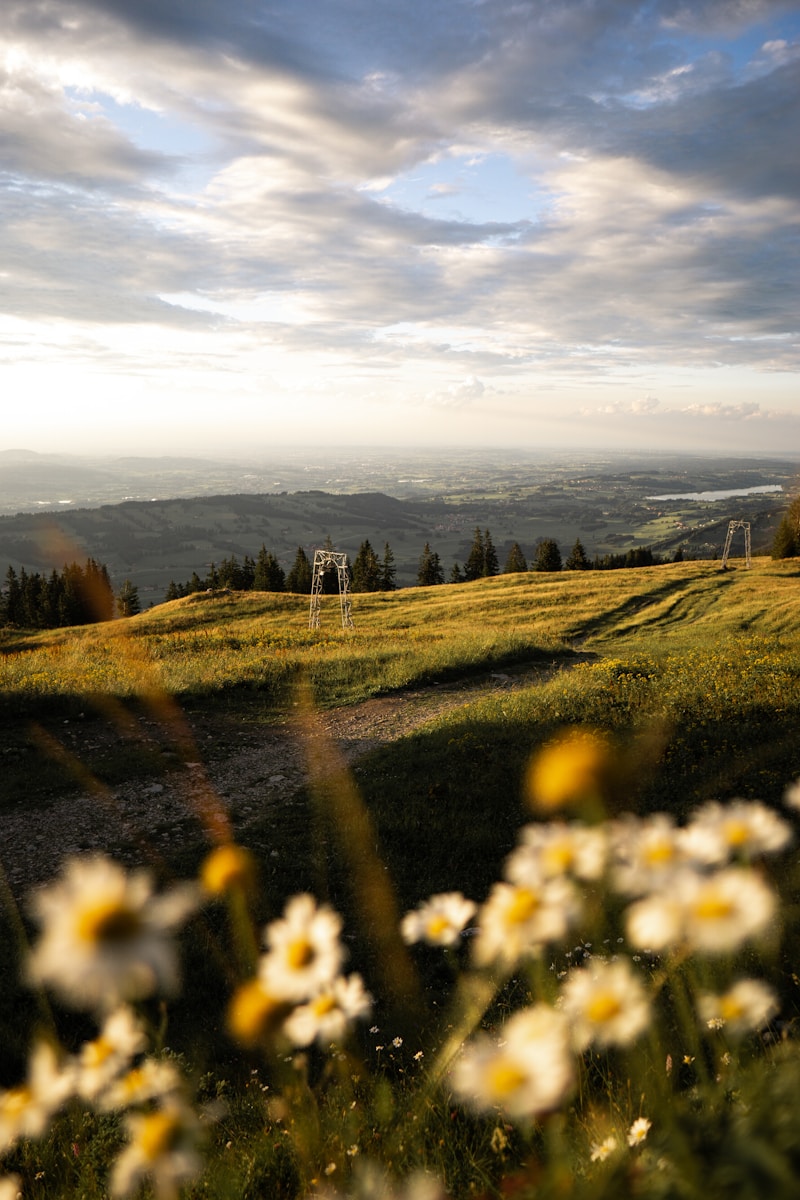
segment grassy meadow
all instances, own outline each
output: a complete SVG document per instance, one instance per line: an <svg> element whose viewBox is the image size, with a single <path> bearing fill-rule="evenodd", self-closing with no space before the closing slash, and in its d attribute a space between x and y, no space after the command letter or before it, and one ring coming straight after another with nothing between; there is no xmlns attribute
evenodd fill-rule
<svg viewBox="0 0 800 1200"><path fill-rule="evenodd" d="M24 977L38 922L6 890L0 1028L7 1051L0 1095L0 1154L24 1197L137 1195L226 1197L372 1196L429 1197L793 1196L800 1160L800 1122L792 1100L800 1075L793 1034L797 1013L796 926L800 889L792 848L731 842L731 864L708 858L691 882L737 869L741 889L774 888L781 910L750 935L722 934L718 954L687 931L655 947L668 916L648 910L654 944L638 942L611 869L577 881L568 928L512 960L484 956L493 893L526 827L574 821L607 837L609 861L617 854L624 814L691 827L703 805L737 798L779 813L787 786L800 776L800 565L756 558L752 569L700 561L633 570L504 576L476 583L353 597L354 630L341 630L337 597L324 597L320 630L309 631L307 597L225 593L189 596L128 619L73 630L0 632L0 749L5 767L0 806L41 811L74 788L168 777L201 754L190 732L196 722L219 734L207 753L220 757L230 731L301 727L308 742L309 786L284 809L250 822L238 848L259 879L236 867L208 893L181 933L183 987L171 998L146 990L133 1005L147 1035L129 1041L127 1064L164 1063L183 1080L123 1106L105 1100L114 1081L87 1083L89 1059L108 1056L111 1035L97 1032L109 1013L49 965L36 987ZM260 1007L257 1037L231 1022L231 999L261 972L260 931L300 892L308 892L343 916L348 962L374 998L370 1015L330 1037L293 1041ZM516 1103L530 1041L512 1062L480 1040L500 1031L514 1044L513 1014L543 1004L559 1015L573 1003L564 978L613 965L625 939L634 947L629 966L648 992L649 1029L581 1044L570 1059L532 1072L566 1076L562 1095ZM345 770L321 732L318 713L428 686L492 675L496 682ZM399 919L432 896L457 891L483 906L451 945L410 943L398 934ZM722 1024L700 1028L691 1005L734 984L744 969L776 997L741 1033L728 1000ZM24 1047L45 1034L61 1046L60 1081L72 1067L70 1094L38 1123L28 1113L36 1088ZM154 871L164 894L203 869L213 844L176 844ZM540 808L530 770L567 729L585 738L560 750L554 775L574 782ZM158 750L143 752L135 731L143 723L164 728ZM463 1041L472 1081L467 1089L453 1066ZM592 763L579 785L573 781L587 745ZM718 915L719 896L696 909ZM70 730L69 755L46 751L63 743ZM797 816L782 809L787 831Z"/></svg>

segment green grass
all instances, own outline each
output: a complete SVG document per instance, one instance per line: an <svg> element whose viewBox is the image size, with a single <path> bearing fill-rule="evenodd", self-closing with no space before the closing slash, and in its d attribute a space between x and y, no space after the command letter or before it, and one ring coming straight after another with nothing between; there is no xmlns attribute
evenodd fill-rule
<svg viewBox="0 0 800 1200"><path fill-rule="evenodd" d="M526 819L521 780L530 755L566 724L606 731L616 748L610 809L685 813L703 800L741 795L778 804L785 784L800 774L800 573L796 564L757 560L751 571L694 563L628 571L504 577L480 583L353 598L354 631L338 629L338 600L326 599L321 630L308 631L306 601L288 596L218 595L191 597L107 626L44 633L4 632L0 645L2 812L14 805L45 806L54 793L93 777L107 784L169 772L190 753L180 731L181 709L212 732L211 755L222 753L228 737L286 718L304 681L317 709L344 705L430 683L530 664L548 668L537 683L472 699L357 763L354 799L343 782L320 771L306 795L250 825L244 840L259 860L261 889L254 913L258 923L273 917L289 894L308 888L340 909L352 934L350 963L379 995L381 965L364 899L362 865L347 856L348 839L362 838L371 868L386 872L400 913L433 892L458 888L477 899L485 897ZM444 1098L420 1110L415 1049L428 1054L454 977L438 953L421 951L417 958L423 1003L410 1015L383 995L376 1018L382 1041L402 1033L405 1048L375 1058L376 1035L355 1047L371 1065L348 1059L334 1081L312 1053L309 1068L321 1091L314 1118L319 1147L344 1164L350 1141L372 1137L374 1153L405 1171L411 1161L401 1142L415 1123L415 1157L445 1175L454 1196L499 1194L501 1176L515 1174L523 1194L599 1197L637 1195L637 1181L613 1168L589 1185L586 1167L559 1186L548 1139L564 1138L580 1158L581 1126L613 1096L602 1094L609 1062L597 1063L598 1095L565 1130L506 1131L508 1149L493 1149L497 1121L467 1117ZM252 1071L221 1034L230 960L227 926L221 911L211 911L188 932L184 993L168 1007L168 1044L208 1077L200 1089L225 1091L226 1113L215 1128L208 1191L190 1189L188 1195L296 1197L310 1182ZM31 1196L103 1196L103 1169L120 1138L118 1122L74 1113L51 1144L22 1146L6 1164L22 1173ZM6 1084L18 1076L28 1035L41 1015L18 984L20 923L9 903L4 924L0 1028L7 1049ZM725 1156L740 1165L742 1137L718 1110L700 1140L688 1088L674 1118L696 1157L707 1152L709 1179L727 1180ZM795 1085L799 1067L792 1058L764 1080L744 1066L738 1082L752 1107L749 1136L755 1146L769 1141L762 1091L779 1099ZM173 845L164 873L191 877L208 847L189 840ZM788 940L768 968L786 982L795 968L795 941ZM61 1036L73 1047L87 1034L80 1020L57 1012ZM528 983L517 980L497 1000L495 1016L518 1003ZM783 1115L781 1170L792 1159L795 1126ZM46 748L57 743L85 770L82 780ZM226 1142L238 1147L228 1162Z"/></svg>

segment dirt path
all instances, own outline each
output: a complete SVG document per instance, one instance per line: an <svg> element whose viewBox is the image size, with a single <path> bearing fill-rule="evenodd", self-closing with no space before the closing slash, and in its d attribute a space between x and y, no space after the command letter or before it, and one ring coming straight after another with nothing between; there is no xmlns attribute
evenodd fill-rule
<svg viewBox="0 0 800 1200"><path fill-rule="evenodd" d="M307 780L305 734L291 721L275 726L223 723L212 715L189 720L196 753L163 776L139 779L111 788L90 787L78 794L56 795L45 805L8 812L2 818L3 834L0 859L12 892L18 897L57 872L63 859L72 854L109 850L129 862L166 852L179 840L202 838L204 824L215 824L218 833L240 834L270 811L294 805ZM482 673L451 682L420 687L319 714L318 726L334 743L349 764L374 749L400 739L436 717L490 695L544 681L562 667L555 663ZM80 732L68 730L64 735L73 754L80 760Z"/></svg>

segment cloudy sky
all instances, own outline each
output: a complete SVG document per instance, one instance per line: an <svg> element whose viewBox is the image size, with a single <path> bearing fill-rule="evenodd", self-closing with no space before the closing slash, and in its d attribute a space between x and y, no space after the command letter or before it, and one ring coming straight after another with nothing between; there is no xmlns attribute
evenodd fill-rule
<svg viewBox="0 0 800 1200"><path fill-rule="evenodd" d="M800 4L760 0L3 0L0 21L0 449L252 453L284 443L641 447L749 453L800 450Z"/></svg>

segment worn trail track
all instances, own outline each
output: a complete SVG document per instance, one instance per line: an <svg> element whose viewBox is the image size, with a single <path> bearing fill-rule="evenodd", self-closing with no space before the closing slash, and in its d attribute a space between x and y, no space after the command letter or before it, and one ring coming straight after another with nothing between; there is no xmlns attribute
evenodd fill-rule
<svg viewBox="0 0 800 1200"><path fill-rule="evenodd" d="M280 725L260 726L218 721L212 714L188 719L193 752L184 755L166 775L137 779L108 789L87 778L80 793L59 794L4 814L1 863L13 895L19 897L57 872L65 856L107 849L130 862L156 859L180 842L239 835L268 814L294 804L308 780L308 736L325 737L346 763L353 764L360 756L412 733L432 719L496 692L526 687L549 678L559 667L555 664L516 667L504 672L486 672L445 684L433 684L317 714L310 723L288 719ZM82 738L98 738L98 732L69 725L59 745L80 764ZM142 722L136 734L144 743L164 736L154 722Z"/></svg>

